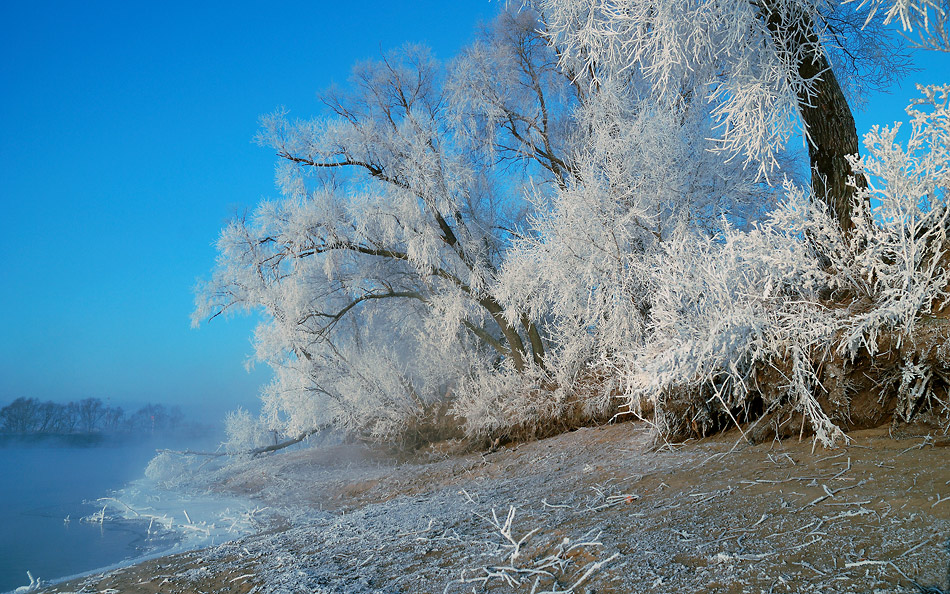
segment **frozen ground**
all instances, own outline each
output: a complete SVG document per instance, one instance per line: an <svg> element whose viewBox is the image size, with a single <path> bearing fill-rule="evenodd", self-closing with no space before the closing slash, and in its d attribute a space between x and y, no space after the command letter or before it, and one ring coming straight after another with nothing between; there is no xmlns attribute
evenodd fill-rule
<svg viewBox="0 0 950 594"><path fill-rule="evenodd" d="M412 462L397 462L379 453L353 446L301 450L237 464L208 476L221 490L255 498L273 514L267 531L213 547L161 559L52 587L48 592L222 592L397 593L570 591L605 593L926 592L913 583L947 590L950 528L950 441L943 437L891 439L886 429L854 433L850 447L828 451L795 441L735 447L735 435L656 450L646 425L622 424L578 431L485 454L453 456L434 449Z"/></svg>

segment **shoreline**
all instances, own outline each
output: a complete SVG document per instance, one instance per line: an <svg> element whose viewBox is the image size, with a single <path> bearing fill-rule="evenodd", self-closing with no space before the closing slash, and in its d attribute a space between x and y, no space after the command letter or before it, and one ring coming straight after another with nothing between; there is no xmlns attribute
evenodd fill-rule
<svg viewBox="0 0 950 594"><path fill-rule="evenodd" d="M137 592L153 594L167 591L167 577L195 571L200 571L205 566L201 554L205 549L195 549L171 554L161 553L149 557L94 570L83 574L58 579L51 583L44 583L42 587L34 592L47 592L70 593L111 591L126 592ZM209 580L198 589L208 592L245 592L250 591L234 585L232 572L220 568L214 573L214 578ZM195 585L195 579L188 579L190 585Z"/></svg>
<svg viewBox="0 0 950 594"><path fill-rule="evenodd" d="M133 558L126 559L112 564L65 576L47 579L40 576L36 576L43 585L35 591L43 591L49 588L54 588L66 583L80 582L92 577L108 574L159 559L172 557L180 553L186 553L192 551L184 551L176 552L173 548L163 550ZM28 587L28 583L15 589L0 593L1 594L14 594L21 587Z"/></svg>
<svg viewBox="0 0 950 594"><path fill-rule="evenodd" d="M945 463L949 450L921 436L892 440L886 428L852 433L852 445L834 450L812 449L809 441L737 446L735 434L656 449L647 428L630 423L577 431L492 452L450 456L433 449L428 459L404 464L352 447L286 452L257 465L250 462L220 477L222 490L257 495L262 505L285 501L286 524L221 545L164 557L115 571L45 587L46 593L113 588L123 593L220 591L265 593L304 590L315 593L464 592L483 581L490 591L522 591L499 582L502 573L529 592L531 564L561 554L559 569L548 568L562 590L581 578L598 592L729 592L734 591L907 593L912 580L924 585L945 583L950 554L944 543L950 535L950 472ZM525 538L514 561L505 532L517 541ZM564 538L578 548L566 550Z"/></svg>
<svg viewBox="0 0 950 594"><path fill-rule="evenodd" d="M102 524L106 531L133 532L141 536L141 542L136 547L138 554L106 564L52 578L32 571L33 577L40 581L42 591L69 583L85 583L97 576L120 573L134 567L216 546L259 531L259 527L251 525L260 520L259 507L252 501L232 494L216 493L197 494L185 491L175 491L161 488L148 478L139 478L101 498L86 501L82 504L95 512L73 520L84 525ZM19 588L30 588L25 574L26 580L3 594L15 594Z"/></svg>

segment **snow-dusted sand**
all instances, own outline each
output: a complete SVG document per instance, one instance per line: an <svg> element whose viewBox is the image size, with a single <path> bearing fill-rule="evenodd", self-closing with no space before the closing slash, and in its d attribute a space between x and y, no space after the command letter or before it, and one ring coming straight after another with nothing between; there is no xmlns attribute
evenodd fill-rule
<svg viewBox="0 0 950 594"><path fill-rule="evenodd" d="M735 447L737 434L656 450L646 425L623 424L578 431L485 454L447 455L435 449L408 464L356 446L299 450L243 463L213 477L220 490L256 499L274 512L270 526L263 532L209 548L168 557L51 587L48 592L279 592L340 593L565 591L606 593L919 592L912 583L948 588L950 521L950 440L944 437L891 439L886 428L853 433L850 446L828 451L797 440Z"/></svg>

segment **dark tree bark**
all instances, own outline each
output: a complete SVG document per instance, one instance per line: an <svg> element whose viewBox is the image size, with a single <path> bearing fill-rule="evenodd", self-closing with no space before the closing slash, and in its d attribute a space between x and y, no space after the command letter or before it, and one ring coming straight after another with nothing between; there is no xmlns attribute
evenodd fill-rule
<svg viewBox="0 0 950 594"><path fill-rule="evenodd" d="M847 232L853 228L852 211L854 187L848 184L848 179L853 173L846 156L859 153L859 141L852 112L839 83L819 43L813 18L803 11L793 14L785 14L771 8L771 2L766 2L767 26L776 44L794 50L803 49L804 58L798 63L798 74L802 80L814 81L810 88L798 90L798 98L802 119L807 133L813 192L816 198L824 201L843 230ZM867 184L862 176L855 181L860 188Z"/></svg>
<svg viewBox="0 0 950 594"><path fill-rule="evenodd" d="M859 141L853 116L840 86L826 59L822 55L813 62L804 61L798 68L802 77L817 76L813 96L800 97L801 112L810 140L808 145L812 176L812 186L815 196L824 200L844 231L848 231L853 227L852 214L853 198L855 189L846 182L853 173L846 156L859 153ZM865 185L862 175L856 182L860 185Z"/></svg>

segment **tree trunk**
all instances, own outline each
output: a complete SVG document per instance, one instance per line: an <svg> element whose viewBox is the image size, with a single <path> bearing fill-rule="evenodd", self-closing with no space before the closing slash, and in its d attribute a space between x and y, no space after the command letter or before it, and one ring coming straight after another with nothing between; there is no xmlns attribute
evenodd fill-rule
<svg viewBox="0 0 950 594"><path fill-rule="evenodd" d="M537 325L530 321L526 314L522 314L521 323L528 335L532 351L532 355L535 365L540 369L545 369L544 360L545 351L543 341L537 327Z"/></svg>
<svg viewBox="0 0 950 594"><path fill-rule="evenodd" d="M859 141L853 116L843 92L818 42L814 18L804 11L791 15L772 10L768 1L765 6L768 11L767 27L778 45L788 47L793 51L797 48L805 48L804 57L797 66L800 79L813 81L811 88L799 90L798 99L801 114L807 135L814 197L824 201L842 229L847 233L853 228L852 213L853 187L848 185L848 179L853 173L846 156L859 153ZM862 175L855 181L860 188L867 184Z"/></svg>
<svg viewBox="0 0 950 594"><path fill-rule="evenodd" d="M491 296L480 298L479 303L487 310L500 329L509 347L509 355L516 370L522 373L525 369L525 356L526 350L523 341L515 328L507 322L503 313L503 308Z"/></svg>
<svg viewBox="0 0 950 594"><path fill-rule="evenodd" d="M808 144L814 195L825 202L843 230L847 233L853 227L852 214L854 187L848 185L848 177L854 174L846 156L859 153L859 143L853 116L838 82L823 55L814 62L804 61L798 68L802 76L821 74L816 82L814 97L800 97L801 112L810 140ZM866 183L862 176L856 182L862 186Z"/></svg>

